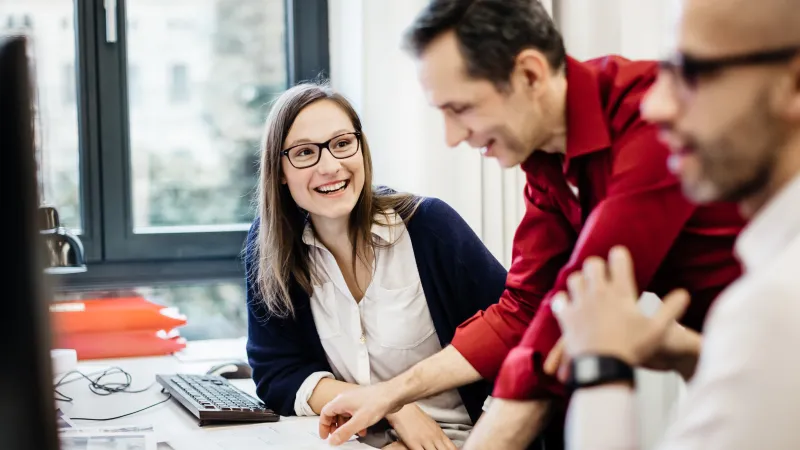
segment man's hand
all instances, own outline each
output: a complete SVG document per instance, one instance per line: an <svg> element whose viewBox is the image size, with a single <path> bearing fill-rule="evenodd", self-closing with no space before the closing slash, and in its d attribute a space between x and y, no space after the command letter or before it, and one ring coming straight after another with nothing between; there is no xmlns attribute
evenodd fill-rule
<svg viewBox="0 0 800 450"><path fill-rule="evenodd" d="M390 425L394 428L403 444L410 450L456 450L457 448L449 438L444 433L438 423L429 416L415 404L411 403L401 408L398 412L387 415L386 417Z"/></svg>
<svg viewBox="0 0 800 450"><path fill-rule="evenodd" d="M319 434L322 439L329 438L329 443L335 446L347 442L355 433L363 436L367 427L376 423L389 414L397 411L401 408L393 402L392 393L387 383L379 383L374 385L361 387L341 393L321 409L319 427ZM342 423L340 417L347 419Z"/></svg>
<svg viewBox="0 0 800 450"><path fill-rule="evenodd" d="M582 271L573 273L567 280L569 295L560 292L553 301L552 309L562 328L564 347L568 355L595 354L618 357L633 366L639 366L654 357L658 350L664 347L664 342L675 322L683 313L688 305L688 294L683 290L674 291L665 297L662 305L653 317L644 316L637 307L638 291L636 286L631 257L627 249L616 247L609 253L609 266L600 258L586 258Z"/></svg>
<svg viewBox="0 0 800 450"><path fill-rule="evenodd" d="M550 402L546 400L508 400L500 398L493 398L489 408L481 417L471 433L462 450L524 450L544 428L549 417Z"/></svg>
<svg viewBox="0 0 800 450"><path fill-rule="evenodd" d="M642 362L642 367L653 370L662 371L676 371L687 381L692 377L699 356L701 345L701 335L674 322L669 329L661 345L651 357ZM571 359L569 355L564 352L564 342L562 337L556 344L547 356L543 369L548 375L555 376L564 384L568 380Z"/></svg>
<svg viewBox="0 0 800 450"><path fill-rule="evenodd" d="M479 380L481 376L454 347L448 345L445 349L420 362L402 374L388 381L365 387L360 387L340 394L322 408L320 415L319 433L321 438L329 438L329 443L335 446L346 442L355 434L374 424L391 413L395 413L404 405ZM345 424L338 422L337 415L350 418Z"/></svg>
<svg viewBox="0 0 800 450"><path fill-rule="evenodd" d="M348 416L342 415L334 416L330 422L330 434L334 433L337 429L343 426L351 418ZM353 434L357 434L361 437L365 437L367 433L367 429L363 429Z"/></svg>

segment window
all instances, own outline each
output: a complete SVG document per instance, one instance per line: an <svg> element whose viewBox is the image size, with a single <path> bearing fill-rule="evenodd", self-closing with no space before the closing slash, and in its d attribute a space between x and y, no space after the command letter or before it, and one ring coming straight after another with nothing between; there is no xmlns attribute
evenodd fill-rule
<svg viewBox="0 0 800 450"><path fill-rule="evenodd" d="M16 32L27 26L33 36L37 97L37 139L44 201L56 206L65 225L79 231L87 256L88 272L61 277L57 283L66 289L130 286L238 279L243 275L239 259L246 232L254 214L251 203L256 180L259 141L270 101L290 85L328 72L327 0L117 0L117 30L106 30L104 0L0 0L0 23L8 26L1 33Z"/></svg>
<svg viewBox="0 0 800 450"><path fill-rule="evenodd" d="M65 107L75 107L76 95L75 72L74 63L67 63L62 66L62 101Z"/></svg>
<svg viewBox="0 0 800 450"><path fill-rule="evenodd" d="M187 317L187 324L178 328L180 335L188 340L240 338L247 334L247 312L245 300L246 295L243 279L218 283L182 284L142 287L133 287L129 289L89 290L75 293L71 292L58 294L57 299L65 301L140 296L148 301L167 307L175 307L179 312Z"/></svg>
<svg viewBox="0 0 800 450"><path fill-rule="evenodd" d="M186 64L176 64L171 66L170 100L174 104L187 102L189 98L189 92L187 70Z"/></svg>
<svg viewBox="0 0 800 450"><path fill-rule="evenodd" d="M75 76L76 44L74 33L66 35L47 26L47 19L72 14L73 5L71 1L55 0L40 2L31 2L24 0L0 0L0 22L6 25L5 29L0 29L0 35L25 33L30 36L33 44L31 50L35 60L34 74L35 92L34 107L37 132L35 138L43 202L57 205L62 223L78 231L82 228L79 168L80 164L78 114L76 101L77 89Z"/></svg>
<svg viewBox="0 0 800 450"><path fill-rule="evenodd" d="M130 159L133 195L133 233L141 235L173 233L244 232L252 220L251 196L255 186L257 153L268 101L287 87L288 80L285 35L285 17L284 2L280 0L258 0L236 1L203 0L168 9L163 16L162 36L156 36L147 28L129 31L127 38L128 60L129 104L133 104L133 80L141 81L141 73L167 73L166 89L159 89L157 76L149 77L143 92L152 93L163 92L167 101L148 97L147 104L136 102L138 112L129 116L130 142ZM153 8L150 2L129 0L127 18L143 24ZM176 44L174 51L166 50L163 58L153 58L151 49L154 42L172 42ZM216 44L217 40L247 43L241 51L231 51ZM253 88L260 90L261 97L242 100L239 91ZM271 73L265 67L276 68Z"/></svg>
<svg viewBox="0 0 800 450"><path fill-rule="evenodd" d="M139 67L134 64L129 63L127 76L128 80L128 102L130 110L129 113L134 114L138 113L137 109L141 106L140 102L144 94L141 88L141 84Z"/></svg>
<svg viewBox="0 0 800 450"><path fill-rule="evenodd" d="M136 289L136 293L154 302L170 307L176 307L180 313L187 316L187 324L179 329L181 336L189 340L208 339L238 338L247 335L247 312L245 299L246 293L242 279L231 282L209 284L175 285L156 287L140 288Z"/></svg>

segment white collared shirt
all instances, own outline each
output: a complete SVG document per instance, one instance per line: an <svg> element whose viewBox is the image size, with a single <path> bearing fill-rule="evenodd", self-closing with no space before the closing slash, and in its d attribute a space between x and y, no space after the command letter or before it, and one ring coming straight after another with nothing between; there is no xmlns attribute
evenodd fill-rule
<svg viewBox="0 0 800 450"><path fill-rule="evenodd" d="M317 372L308 377L296 394L295 411L298 415L315 415L307 402L318 382L327 377L355 384L366 385L388 380L400 374L418 362L442 350L429 310L416 264L411 240L400 217L392 211L388 221L380 214L377 219L381 224L372 226L372 234L389 247L377 247L375 253L375 268L373 278L360 302L355 301L333 256L315 237L311 227L307 226L302 240L309 245L310 259L323 284L314 287L311 303L311 310L322 345L333 372ZM456 389L452 390L416 403L419 407L440 424L473 425Z"/></svg>
<svg viewBox="0 0 800 450"><path fill-rule="evenodd" d="M745 267L745 274L721 294L710 311L704 329L703 347L697 369L673 423L658 450L772 450L800 448L800 176L798 176L764 207L742 233L736 243L736 251ZM570 406L567 437L570 449L639 449L635 421L636 401L630 388L605 387L580 390L574 395Z"/></svg>

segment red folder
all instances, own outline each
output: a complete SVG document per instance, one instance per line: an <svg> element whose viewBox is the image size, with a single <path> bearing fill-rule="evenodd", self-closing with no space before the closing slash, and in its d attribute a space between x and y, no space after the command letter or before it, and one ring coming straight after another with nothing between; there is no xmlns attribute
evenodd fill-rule
<svg viewBox="0 0 800 450"><path fill-rule="evenodd" d="M186 323L186 317L178 312L175 308L168 308L151 302L141 297L125 297L121 298L95 299L52 303L50 309L54 333L78 333L111 332L138 330L171 330Z"/></svg>
<svg viewBox="0 0 800 450"><path fill-rule="evenodd" d="M78 360L148 356L155 356L171 354L186 348L186 340L178 335L177 330L168 333L162 330L155 331L151 330L137 330L116 332L60 334L55 336L55 344L57 348L65 348L76 349Z"/></svg>
<svg viewBox="0 0 800 450"><path fill-rule="evenodd" d="M180 337L177 328L186 323L186 317L173 308L168 308L151 302L141 297L124 297L120 298L94 299L53 303L50 307L54 348L76 349L79 360L91 359L166 355L182 350L186 345L186 340Z"/></svg>

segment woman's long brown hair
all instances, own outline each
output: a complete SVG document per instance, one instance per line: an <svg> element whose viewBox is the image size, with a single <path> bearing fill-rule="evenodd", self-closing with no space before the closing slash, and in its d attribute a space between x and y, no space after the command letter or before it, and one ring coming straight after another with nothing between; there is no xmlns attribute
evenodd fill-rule
<svg viewBox="0 0 800 450"><path fill-rule="evenodd" d="M251 252L259 261L249 261L256 272L254 279L270 314L282 317L295 315L289 287L292 279L310 296L317 278L310 260L308 246L303 242L302 237L308 218L306 213L300 209L291 196L288 187L282 183L281 154L286 137L294 121L303 109L315 102L325 100L334 102L349 116L355 130L361 134L360 150L364 161L365 182L362 192L350 216L348 234L353 247L353 268L358 260L365 262L366 255L374 255L374 249L380 245L372 238L371 229L379 215L387 216L389 210L393 210L407 222L414 213L418 204L418 198L409 194L386 191L375 191L372 186L372 164L369 146L359 117L347 99L332 90L327 84L313 83L303 83L289 89L275 101L267 119L261 151L260 178L257 191L258 213L260 221L257 252Z"/></svg>

